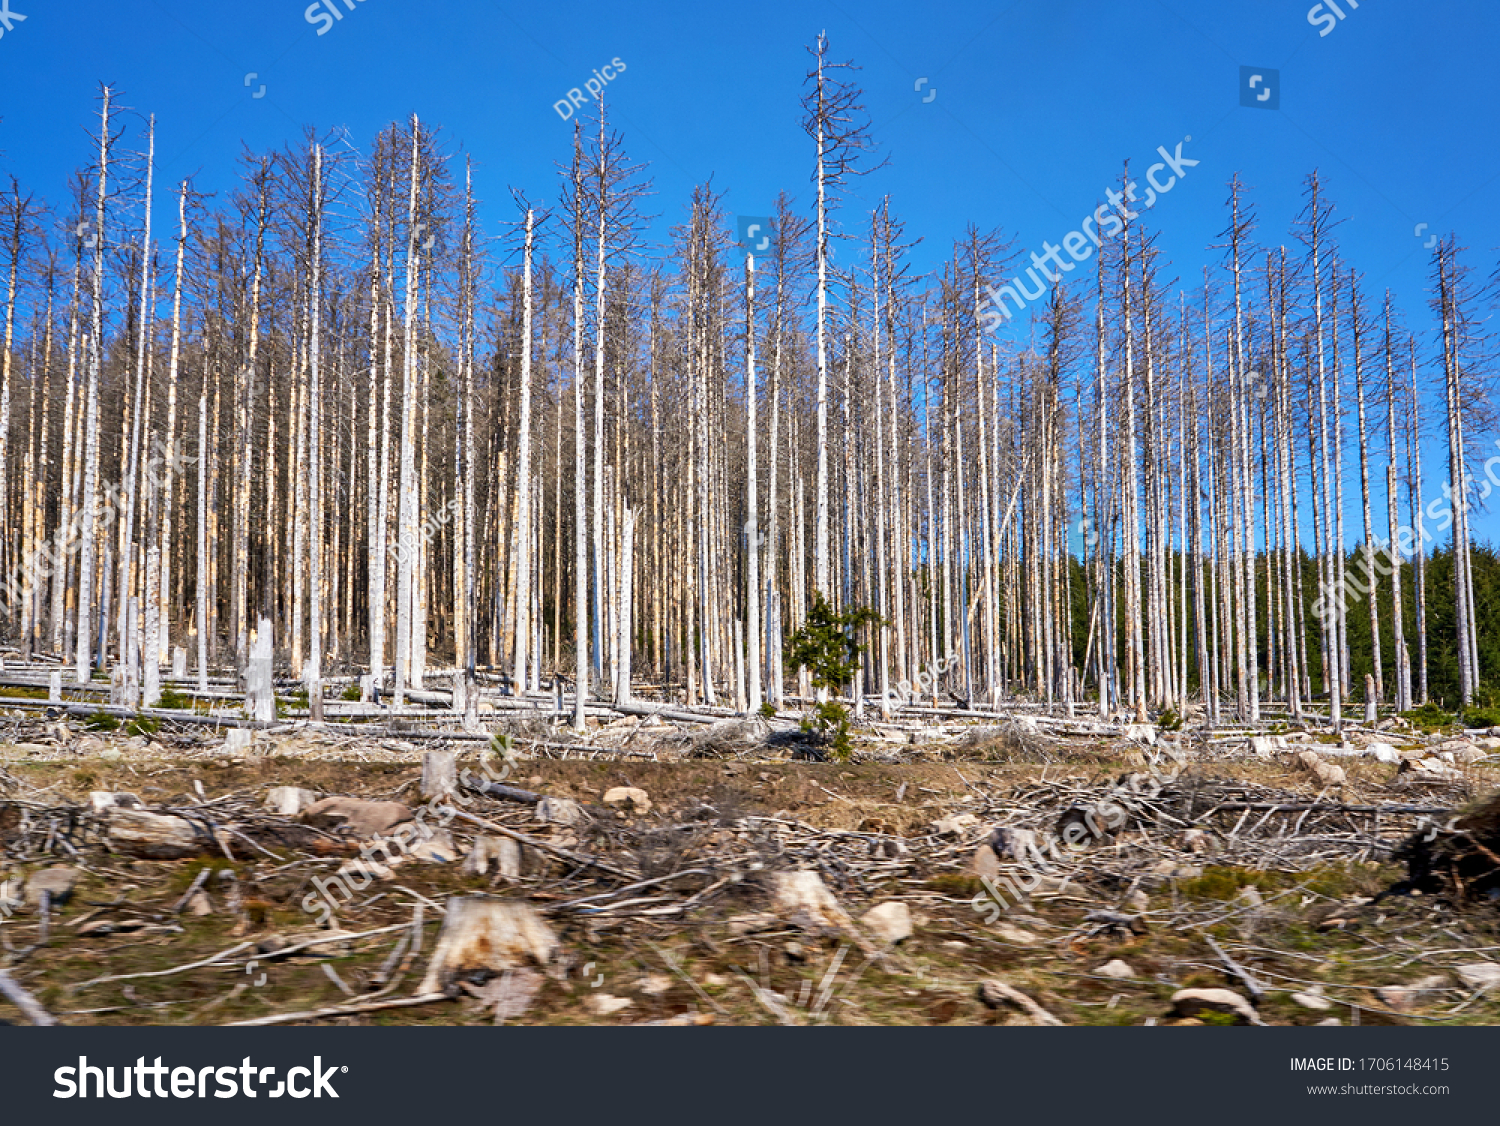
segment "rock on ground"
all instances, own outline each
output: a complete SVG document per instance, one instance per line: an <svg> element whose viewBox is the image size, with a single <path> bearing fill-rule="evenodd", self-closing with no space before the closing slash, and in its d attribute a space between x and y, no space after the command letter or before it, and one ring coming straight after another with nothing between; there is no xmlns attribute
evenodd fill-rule
<svg viewBox="0 0 1500 1126"><path fill-rule="evenodd" d="M100 813L112 808L143 808L144 806L139 797L133 794L122 792L92 791L89 796L92 808L95 813Z"/></svg>
<svg viewBox="0 0 1500 1126"><path fill-rule="evenodd" d="M1201 878L1203 874L1203 868L1197 865L1179 864L1172 860L1164 860L1157 863L1150 871L1155 875L1176 880L1191 880Z"/></svg>
<svg viewBox="0 0 1500 1126"><path fill-rule="evenodd" d="M415 859L436 862L454 862L460 859L461 853L448 830L440 828L432 832L430 836L419 839L409 847L408 855Z"/></svg>
<svg viewBox="0 0 1500 1126"><path fill-rule="evenodd" d="M909 909L905 903L893 900L880 904L864 914L860 921L879 943L889 946L894 945L910 937L913 932L913 924Z"/></svg>
<svg viewBox="0 0 1500 1126"><path fill-rule="evenodd" d="M782 919L803 929L816 932L852 931L852 919L825 885L817 872L811 871L775 872L772 877L773 910Z"/></svg>
<svg viewBox="0 0 1500 1126"><path fill-rule="evenodd" d="M778 917L771 913L752 913L733 916L726 920L726 926L730 934L735 937L743 937L744 935L771 929L778 924Z"/></svg>
<svg viewBox="0 0 1500 1126"><path fill-rule="evenodd" d="M980 820L974 815L967 812L941 818L933 823L932 830L936 835L950 835L959 836L968 828L978 824Z"/></svg>
<svg viewBox="0 0 1500 1126"><path fill-rule="evenodd" d="M348 828L358 838L377 836L387 833L396 825L412 819L412 810L400 802L372 802L353 798L336 796L321 799L305 809L301 815L302 822L319 827L335 829Z"/></svg>
<svg viewBox="0 0 1500 1126"><path fill-rule="evenodd" d="M39 906L42 893L46 892L53 907L61 906L70 898L79 876L78 869L65 866L58 866L41 870L31 875L25 886L25 895L27 903Z"/></svg>
<svg viewBox="0 0 1500 1126"><path fill-rule="evenodd" d="M1492 962L1480 962L1457 967L1456 971L1461 981L1470 989L1490 989L1500 982L1500 964Z"/></svg>
<svg viewBox="0 0 1500 1126"><path fill-rule="evenodd" d="M1406 1012L1421 1007L1434 999L1434 994L1448 986L1449 982L1447 976L1439 974L1425 977L1409 984L1384 986L1373 990L1378 1001L1392 1009L1401 1012Z"/></svg>
<svg viewBox="0 0 1500 1126"><path fill-rule="evenodd" d="M1039 855L1036 832L1032 830L1001 826L994 829L988 839L987 846L997 858L1006 857L1017 863L1025 863L1028 859Z"/></svg>
<svg viewBox="0 0 1500 1126"><path fill-rule="evenodd" d="M999 876L1001 870L999 862L995 852L988 843L980 846L976 851L971 862L971 871L973 875L981 879L993 879Z"/></svg>
<svg viewBox="0 0 1500 1126"><path fill-rule="evenodd" d="M1295 992L1290 995L1292 1001L1303 1008L1316 1011L1326 1011L1332 1007L1332 1002L1322 995L1322 985L1316 985L1305 991Z"/></svg>
<svg viewBox="0 0 1500 1126"><path fill-rule="evenodd" d="M637 985L638 991L648 996L658 996L666 993L672 988L673 982L671 978L661 974L647 974L642 977Z"/></svg>
<svg viewBox="0 0 1500 1126"><path fill-rule="evenodd" d="M633 1001L629 998L623 998L604 993L593 993L584 1001L585 1005L595 1016L609 1016L633 1005Z"/></svg>
<svg viewBox="0 0 1500 1126"><path fill-rule="evenodd" d="M1270 758L1277 751L1286 749L1288 743L1283 735L1259 735L1251 737L1250 742L1251 751L1259 757Z"/></svg>
<svg viewBox="0 0 1500 1126"><path fill-rule="evenodd" d="M1219 988L1202 989L1182 989L1173 995L1171 1000L1176 1016L1192 1018L1205 1011L1234 1015L1242 1023L1259 1025L1263 1023L1256 1011L1245 998L1231 990Z"/></svg>
<svg viewBox="0 0 1500 1126"><path fill-rule="evenodd" d="M1463 781L1465 777L1461 771L1438 758L1404 759L1399 769L1400 774L1415 776L1413 780L1428 781Z"/></svg>
<svg viewBox="0 0 1500 1126"><path fill-rule="evenodd" d="M1345 781L1345 773L1342 767L1328 763L1312 750L1302 750L1295 756L1296 760L1304 770L1315 778L1319 785L1326 787L1343 785Z"/></svg>
<svg viewBox="0 0 1500 1126"><path fill-rule="evenodd" d="M1127 963L1120 959L1114 959L1092 971L1097 975L1123 980L1130 979L1137 977L1136 971Z"/></svg>
<svg viewBox="0 0 1500 1126"><path fill-rule="evenodd" d="M296 817L319 801L319 795L315 791L293 786L279 786L273 788L268 792L265 804L266 811L288 817Z"/></svg>
<svg viewBox="0 0 1500 1126"><path fill-rule="evenodd" d="M1205 830L1194 828L1186 831L1182 834L1181 845L1185 850L1195 853L1203 853L1211 851L1214 845L1213 837Z"/></svg>
<svg viewBox="0 0 1500 1126"><path fill-rule="evenodd" d="M545 797L537 804L535 816L540 823L568 826L582 825L587 819L587 814L579 803L570 799L551 797Z"/></svg>
<svg viewBox="0 0 1500 1126"><path fill-rule="evenodd" d="M652 803L646 791L638 787L618 786L610 789L603 795L603 801L606 805L615 806L630 803L635 814L644 815L649 812L652 807Z"/></svg>
<svg viewBox="0 0 1500 1126"><path fill-rule="evenodd" d="M1028 946L1034 945L1042 941L1041 937L1026 929L1003 922L997 922L993 927L1001 940L1015 945Z"/></svg>

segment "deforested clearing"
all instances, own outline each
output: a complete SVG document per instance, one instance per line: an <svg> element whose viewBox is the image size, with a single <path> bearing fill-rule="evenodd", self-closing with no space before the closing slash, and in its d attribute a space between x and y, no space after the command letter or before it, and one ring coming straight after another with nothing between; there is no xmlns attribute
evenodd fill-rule
<svg viewBox="0 0 1500 1126"><path fill-rule="evenodd" d="M1163 733L1039 733L1033 725L938 722L918 732L862 732L850 764L818 763L777 742L778 720L703 741L701 727L635 716L593 720L576 737L565 718L551 735L516 719L495 742L465 740L458 723L362 733L354 725L285 723L231 748L219 733L166 720L150 736L90 733L76 720L13 719L0 780L0 847L6 851L3 917L12 975L31 1006L64 1023L908 1023L1133 1024L1494 1023L1500 1008L1478 985L1495 942L1493 806L1455 817L1495 782L1488 745L1404 732L1352 733L1345 748L1302 737L1258 754L1240 732L1210 740ZM1297 753L1308 746L1345 766L1341 786L1325 787ZM1178 996L1204 990L1237 995L1235 1006ZM1387 737L1402 745L1399 763L1375 757ZM1427 760L1453 765L1440 775L1407 768ZM1465 857L1455 872L1431 857Z"/></svg>

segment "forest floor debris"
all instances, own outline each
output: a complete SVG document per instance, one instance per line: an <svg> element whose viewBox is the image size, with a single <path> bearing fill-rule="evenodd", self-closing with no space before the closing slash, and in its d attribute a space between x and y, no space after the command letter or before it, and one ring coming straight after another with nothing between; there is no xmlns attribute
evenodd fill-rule
<svg viewBox="0 0 1500 1126"><path fill-rule="evenodd" d="M724 719L691 727L649 715L602 721L583 738L528 721L506 779L537 801L471 789L422 802L424 752L454 751L462 779L477 766L485 744L431 723L402 731L294 725L231 750L209 729L164 723L148 737L85 730L74 717L4 714L0 705L0 1020L77 1024L878 1023L1247 1024L1500 1023L1500 812L1491 737L1349 728L1340 739L1313 731L1136 732L1083 720L979 721L924 716L895 740L896 722L863 726L852 763L810 761L781 721ZM1342 778L1308 764L1337 755ZM1411 761L1440 763L1444 770L1401 770Z"/></svg>

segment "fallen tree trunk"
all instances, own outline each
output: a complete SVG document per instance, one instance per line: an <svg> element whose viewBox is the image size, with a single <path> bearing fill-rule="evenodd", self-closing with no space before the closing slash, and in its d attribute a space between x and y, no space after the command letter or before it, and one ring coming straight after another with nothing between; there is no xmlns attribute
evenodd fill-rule
<svg viewBox="0 0 1500 1126"><path fill-rule="evenodd" d="M424 1005L450 999L445 993L437 992L405 998L397 998L347 1004L319 1009L288 1013L229 1023L224 1027L244 1027L265 1026L344 1015Z"/></svg>
<svg viewBox="0 0 1500 1126"><path fill-rule="evenodd" d="M542 794L504 785L497 782L488 782L477 778L472 775L465 775L462 780L465 787L471 791L506 800L527 804L536 804L542 800Z"/></svg>
<svg viewBox="0 0 1500 1126"><path fill-rule="evenodd" d="M58 1022L35 999L31 994L14 979L8 971L0 969L0 995L3 995L19 1008L26 1017L36 1026L56 1026Z"/></svg>

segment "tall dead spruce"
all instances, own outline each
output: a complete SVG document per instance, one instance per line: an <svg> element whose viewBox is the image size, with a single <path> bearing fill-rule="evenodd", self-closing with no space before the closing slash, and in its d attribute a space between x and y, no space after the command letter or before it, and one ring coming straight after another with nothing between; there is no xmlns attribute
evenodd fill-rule
<svg viewBox="0 0 1500 1126"><path fill-rule="evenodd" d="M1450 234L1434 247L1427 306L1373 290L1339 248L1333 185L1315 171L1303 183L1304 210L1284 238L1257 226L1252 189L1231 177L1218 262L1179 285L1126 168L1089 241L1026 264L1003 230L970 228L925 276L894 198L848 216L852 179L879 168L853 69L818 35L800 100L811 184L764 203L763 229L745 238L711 182L682 200L665 246L651 246L640 206L649 186L603 106L576 127L552 215L518 192L513 236L486 240L481 199L504 172L455 157L437 129L414 118L368 139L310 134L283 153L247 153L238 190L209 200L186 182L157 190L151 117L126 117L118 90L103 87L86 164L54 205L15 179L0 192L0 482L3 643L66 665L80 682L119 667L123 692L149 706L178 674L204 693L242 670L256 623L269 620L277 657L321 701L325 684L368 676L378 700L433 707L453 683L554 700L582 731L592 706L639 710L643 700L744 711L806 700L807 671L785 667L782 648L819 592L837 609L872 607L849 702L882 714L1005 709L1017 701L1138 721L1198 711L1210 722L1347 721L1349 705L1482 704L1495 626L1482 607L1497 562L1474 523L1495 421L1477 260ZM993 304L1013 274L1032 310Z"/></svg>

